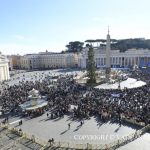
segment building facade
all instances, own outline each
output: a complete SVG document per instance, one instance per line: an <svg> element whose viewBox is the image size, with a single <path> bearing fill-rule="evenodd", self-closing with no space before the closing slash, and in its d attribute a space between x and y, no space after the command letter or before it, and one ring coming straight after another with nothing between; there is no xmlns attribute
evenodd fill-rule
<svg viewBox="0 0 150 150"><path fill-rule="evenodd" d="M58 53L54 54L50 53L44 53L40 55L40 65L41 65L40 67L44 69L55 68L65 68L76 67L78 63L78 58L76 54L70 53L66 53L62 54Z"/></svg>
<svg viewBox="0 0 150 150"><path fill-rule="evenodd" d="M21 55L8 55L7 57L9 60L9 68L12 69L19 69L21 66L21 61L20 63Z"/></svg>
<svg viewBox="0 0 150 150"><path fill-rule="evenodd" d="M145 67L149 66L150 68L150 50L148 49L130 49L124 52L120 52L120 50L110 50L110 53L108 50L108 45L110 45L110 37L108 33L107 38L106 48L104 48L98 47L94 48L94 54L95 64L97 68L102 67L107 68L110 64L111 68L112 66L125 67L132 67L136 66L141 67ZM88 48L84 48L80 54L79 53L79 57L78 66L81 68L86 68L86 64L88 57ZM109 41L108 39L109 36Z"/></svg>
<svg viewBox="0 0 150 150"><path fill-rule="evenodd" d="M11 56L7 56L8 61L9 60L8 64L9 66L9 70L12 70L13 68L13 64L12 57Z"/></svg>
<svg viewBox="0 0 150 150"><path fill-rule="evenodd" d="M40 68L40 56L37 54L26 54L28 55L21 56L20 61L20 69L25 69L29 70L38 69Z"/></svg>
<svg viewBox="0 0 150 150"><path fill-rule="evenodd" d="M7 80L10 78L9 71L9 66L8 65L9 61L5 56L0 53L0 82Z"/></svg>
<svg viewBox="0 0 150 150"><path fill-rule="evenodd" d="M120 52L120 50L111 50L110 58L110 62L111 66L115 66L126 67L132 67L136 65L136 66L141 67L147 67L149 65L150 59L150 50L146 49L138 49L140 50L134 49L130 49L124 52ZM95 56L94 55L96 67L106 67L106 51L102 49L97 48L93 50L95 51L94 52ZM86 64L88 57L88 53L87 55L88 50L85 49L79 56L79 62L78 66L81 68L86 68Z"/></svg>
<svg viewBox="0 0 150 150"><path fill-rule="evenodd" d="M30 70L37 69L47 69L64 68L77 67L78 63L78 58L77 54L71 53L53 53L47 52L44 52L36 54L31 54L25 55L21 57L21 69L26 69Z"/></svg>

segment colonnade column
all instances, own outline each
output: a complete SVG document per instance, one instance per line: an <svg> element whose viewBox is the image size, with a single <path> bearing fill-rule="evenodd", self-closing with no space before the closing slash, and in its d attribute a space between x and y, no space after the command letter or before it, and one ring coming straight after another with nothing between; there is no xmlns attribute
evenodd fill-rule
<svg viewBox="0 0 150 150"><path fill-rule="evenodd" d="M7 81L10 77L9 72L9 68L7 64L6 69L6 71Z"/></svg>
<svg viewBox="0 0 150 150"><path fill-rule="evenodd" d="M140 63L140 57L138 57L138 67Z"/></svg>
<svg viewBox="0 0 150 150"><path fill-rule="evenodd" d="M134 57L134 65L136 65L136 57Z"/></svg>
<svg viewBox="0 0 150 150"><path fill-rule="evenodd" d="M4 63L0 64L0 82L6 80L8 80L10 78L9 71L8 63Z"/></svg>
<svg viewBox="0 0 150 150"><path fill-rule="evenodd" d="M121 60L120 63L122 67L122 57L120 57Z"/></svg>
<svg viewBox="0 0 150 150"><path fill-rule="evenodd" d="M4 75L5 80L7 80L7 75L6 64L4 67L4 71L5 75L4 73L5 77Z"/></svg>
<svg viewBox="0 0 150 150"><path fill-rule="evenodd" d="M2 66L2 80L5 80L5 75L6 77L5 72L5 68L6 67Z"/></svg>

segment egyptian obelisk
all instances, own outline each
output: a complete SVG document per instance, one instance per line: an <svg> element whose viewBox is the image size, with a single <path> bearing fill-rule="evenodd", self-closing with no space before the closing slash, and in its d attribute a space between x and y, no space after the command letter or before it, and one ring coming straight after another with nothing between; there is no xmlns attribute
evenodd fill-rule
<svg viewBox="0 0 150 150"><path fill-rule="evenodd" d="M111 67L110 60L111 48L111 44L109 32L109 26L108 28L107 40L106 45L106 82L109 82L110 75Z"/></svg>

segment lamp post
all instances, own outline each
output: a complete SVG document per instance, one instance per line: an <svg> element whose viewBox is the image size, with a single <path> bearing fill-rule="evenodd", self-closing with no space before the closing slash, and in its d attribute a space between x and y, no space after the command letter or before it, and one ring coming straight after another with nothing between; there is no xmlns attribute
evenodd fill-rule
<svg viewBox="0 0 150 150"><path fill-rule="evenodd" d="M120 74L116 74L118 75L118 89L120 89L121 88L120 83L121 79L119 75Z"/></svg>
<svg viewBox="0 0 150 150"><path fill-rule="evenodd" d="M118 89L120 89L121 88L120 83L120 76L118 76L118 82L119 86L118 84Z"/></svg>

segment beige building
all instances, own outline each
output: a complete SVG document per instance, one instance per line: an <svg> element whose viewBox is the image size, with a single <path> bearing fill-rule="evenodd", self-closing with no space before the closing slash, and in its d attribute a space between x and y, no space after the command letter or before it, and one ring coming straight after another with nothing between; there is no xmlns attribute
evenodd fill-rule
<svg viewBox="0 0 150 150"><path fill-rule="evenodd" d="M30 70L35 69L39 69L40 67L40 55L36 54L26 54L28 55L21 56L20 61L20 65L21 67L19 68L24 69Z"/></svg>
<svg viewBox="0 0 150 150"><path fill-rule="evenodd" d="M40 54L40 68L46 69L51 68L65 68L76 67L78 63L78 59L77 54L71 53L64 53L66 54L58 53L49 53L48 52Z"/></svg>
<svg viewBox="0 0 150 150"><path fill-rule="evenodd" d="M19 69L21 66L21 61L20 63L21 56L19 55L10 55L6 57L9 59L9 67L12 69Z"/></svg>
<svg viewBox="0 0 150 150"><path fill-rule="evenodd" d="M78 63L78 55L73 53L56 53L44 52L40 52L42 53L34 54L29 54L22 56L20 60L21 64L21 69L26 69L30 70L35 69L46 69L63 68L68 68L77 67Z"/></svg>
<svg viewBox="0 0 150 150"><path fill-rule="evenodd" d="M10 78L9 71L9 66L8 65L9 61L5 56L0 53L0 82L7 80Z"/></svg>

